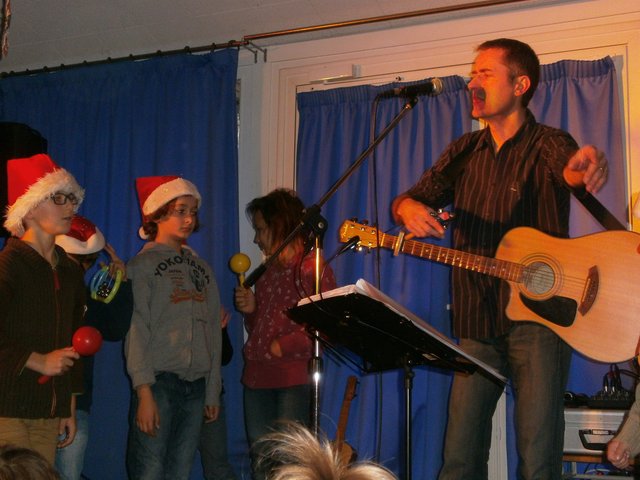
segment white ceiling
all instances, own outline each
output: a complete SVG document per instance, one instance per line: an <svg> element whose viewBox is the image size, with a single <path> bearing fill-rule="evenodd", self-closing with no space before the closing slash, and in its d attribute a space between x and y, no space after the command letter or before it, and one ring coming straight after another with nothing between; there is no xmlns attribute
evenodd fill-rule
<svg viewBox="0 0 640 480"><path fill-rule="evenodd" d="M327 30L319 32L273 37L256 41L257 45L264 47L274 44L404 25L441 19L445 16L477 14L487 9L513 9L525 4L545 2L542 0L510 0L507 5L490 6L491 1L455 0L0 0L0 4L9 1L11 9L10 26L8 33L9 54L0 61L0 72L31 70L98 60L182 49L186 46L197 47L243 40L247 36L296 28L437 9L468 7L462 10L450 11L407 19L372 23L367 25Z"/></svg>

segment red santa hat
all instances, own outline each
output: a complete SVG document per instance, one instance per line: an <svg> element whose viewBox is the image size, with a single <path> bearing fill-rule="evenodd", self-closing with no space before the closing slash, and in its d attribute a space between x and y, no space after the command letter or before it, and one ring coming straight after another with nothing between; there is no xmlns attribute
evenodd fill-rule
<svg viewBox="0 0 640 480"><path fill-rule="evenodd" d="M53 194L59 192L67 194L73 194L78 200L78 204L74 206L76 212L84 197L84 191L69 172L55 164L47 154L39 154L26 158L12 159L7 162L8 196L8 205L5 216L4 227L13 235L20 238L25 234L23 219L31 210L47 199Z"/></svg>
<svg viewBox="0 0 640 480"><path fill-rule="evenodd" d="M101 251L104 247L106 242L102 233L91 221L84 217L79 215L75 215L72 221L71 227L68 233L56 236L56 243L63 248L66 252L71 254L86 255Z"/></svg>
<svg viewBox="0 0 640 480"><path fill-rule="evenodd" d="M141 210L144 218L148 216L171 201L181 196L190 195L196 198L198 207L200 207L201 201L201 196L196 186L189 181L177 176L154 176L150 177L141 177L136 180L136 186Z"/></svg>

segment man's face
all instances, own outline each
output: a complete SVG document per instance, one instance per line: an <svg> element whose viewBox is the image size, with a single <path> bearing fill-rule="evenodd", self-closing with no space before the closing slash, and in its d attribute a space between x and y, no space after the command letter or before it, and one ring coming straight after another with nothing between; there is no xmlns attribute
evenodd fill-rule
<svg viewBox="0 0 640 480"><path fill-rule="evenodd" d="M502 49L492 48L479 52L474 61L471 73L471 79L468 85L472 103L472 117L480 118L489 122L507 116L514 111L522 107L520 97L526 89L523 83L523 76L516 76L503 61L504 53Z"/></svg>

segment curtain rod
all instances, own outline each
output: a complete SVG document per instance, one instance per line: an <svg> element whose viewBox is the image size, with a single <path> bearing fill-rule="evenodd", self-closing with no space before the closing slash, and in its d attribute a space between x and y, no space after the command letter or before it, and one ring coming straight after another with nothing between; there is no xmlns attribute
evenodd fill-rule
<svg viewBox="0 0 640 480"><path fill-rule="evenodd" d="M214 43L206 46L192 47L186 46L182 49L170 50L165 51L159 50L152 53L136 54L138 55L131 54L127 56L90 61L85 61L78 63L66 65L62 64L58 66L50 67L46 66L41 68L32 70L28 69L21 71L0 72L0 78L4 78L16 76L31 75L43 73L48 73L80 67L100 65L126 61L132 61L143 60L163 56L187 53L197 53L235 47L240 48L245 48L253 52L255 57L258 51L262 51L266 56L266 51L262 48L243 40L244 41L232 41L222 44L218 44Z"/></svg>
<svg viewBox="0 0 640 480"><path fill-rule="evenodd" d="M266 49L252 43L256 40L303 33L383 22L460 11L478 8L525 2L530 0L483 0L464 4L432 8L408 12L326 24L296 28L244 36L240 41L233 40L223 44L213 44L195 47L186 46L182 49L163 51L159 50L155 52L113 58L109 57L104 59L50 67L45 66L39 69L18 71L0 72L0 78L47 73L80 67L107 64L124 61L134 61L184 53L197 53L227 48L244 48L252 52L256 63L258 52L262 52L265 63L267 58Z"/></svg>
<svg viewBox="0 0 640 480"><path fill-rule="evenodd" d="M532 0L486 0L462 4L432 8L396 14L392 14L348 21L296 28L244 36L243 39L247 41L252 41L280 36L295 34L312 32L338 28L363 25L388 21L405 19L444 13L449 13L476 8L497 6L499 5L524 2Z"/></svg>

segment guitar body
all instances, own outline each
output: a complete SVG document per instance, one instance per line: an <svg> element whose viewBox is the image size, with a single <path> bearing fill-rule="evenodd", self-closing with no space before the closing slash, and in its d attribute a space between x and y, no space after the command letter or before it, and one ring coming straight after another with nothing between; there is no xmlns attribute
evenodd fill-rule
<svg viewBox="0 0 640 480"><path fill-rule="evenodd" d="M351 464L357 460L357 454L354 448L345 441L340 443L336 443L336 447L338 450L339 455L343 462L347 464Z"/></svg>
<svg viewBox="0 0 640 480"><path fill-rule="evenodd" d="M379 231L374 227L347 220L340 229L341 242L350 241L357 236L359 246L366 248L383 248L506 280L511 288L506 314L513 321L533 321L545 326L553 331L576 350L597 361L615 363L631 359L639 354L640 324L640 234L624 230L607 231L570 239L560 239L528 227L515 228L506 233L499 245L494 259L413 240L408 240Z"/></svg>
<svg viewBox="0 0 640 480"><path fill-rule="evenodd" d="M627 231L608 231L571 239L558 239L531 228L521 227L509 231L500 242L495 258L523 265L528 274L518 281L506 279L510 285L510 299L506 311L508 317L514 321L532 321L542 324L552 330L576 350L595 360L612 363L628 360L637 354L640 331L640 292L637 286L640 279L640 234Z"/></svg>

